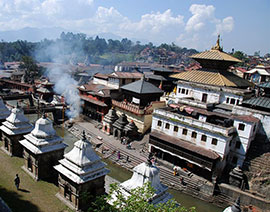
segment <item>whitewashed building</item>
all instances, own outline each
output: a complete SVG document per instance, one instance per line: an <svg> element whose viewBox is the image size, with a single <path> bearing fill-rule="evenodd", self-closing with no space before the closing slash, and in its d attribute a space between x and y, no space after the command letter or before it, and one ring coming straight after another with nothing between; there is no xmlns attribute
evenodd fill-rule
<svg viewBox="0 0 270 212"><path fill-rule="evenodd" d="M3 147L2 147L9 155L14 156L22 156L22 147L20 143L19 144L19 140L23 139L23 135L27 134L32 131L33 127L32 124L30 124L28 119L24 114L23 110L20 108L18 104L17 105L17 106L11 110L11 113L2 124L1 128L0 129L2 133L2 139L4 143Z"/></svg>
<svg viewBox="0 0 270 212"><path fill-rule="evenodd" d="M62 200L70 207L77 210L82 210L87 209L91 200L86 200L81 197L86 196L93 196L100 195L104 194L105 190L104 186L105 184L105 177L109 172L109 170L105 168L106 164L102 162L100 157L96 154L92 147L91 143L86 139L85 132L83 131L82 139L74 143L74 148L69 152L64 155L64 159L60 160L58 165L54 166L58 173L58 178L59 192L56 196L61 200Z"/></svg>
<svg viewBox="0 0 270 212"><path fill-rule="evenodd" d="M66 149L67 145L63 143L63 139L59 136L56 135L56 131L54 130L52 121L45 117L45 113L41 118L37 120L35 124L35 128L29 134L25 135L23 140L18 142L23 146L23 155L25 163L23 169L32 176L35 180L44 179L49 179L57 176L57 174L53 168L53 166L57 164L59 160L63 158L65 147Z"/></svg>
<svg viewBox="0 0 270 212"><path fill-rule="evenodd" d="M171 105L171 107L156 109L154 111L151 131L149 139L149 151L156 154L159 157L181 167L184 167L199 175L204 175L208 180L221 174L224 167L228 164L234 166L238 165L242 166L248 149L257 132L259 120L251 116L232 116L190 106L178 105Z"/></svg>

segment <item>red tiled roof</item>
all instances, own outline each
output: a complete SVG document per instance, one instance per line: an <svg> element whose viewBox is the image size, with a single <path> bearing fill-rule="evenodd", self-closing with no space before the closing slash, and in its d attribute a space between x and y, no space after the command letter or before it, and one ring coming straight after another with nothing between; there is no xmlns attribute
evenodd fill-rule
<svg viewBox="0 0 270 212"><path fill-rule="evenodd" d="M97 73L93 76L95 77L104 79L108 79L108 76L110 75L106 74Z"/></svg>
<svg viewBox="0 0 270 212"><path fill-rule="evenodd" d="M104 97L110 97L110 90L112 90L112 88L110 88L104 85L98 84L93 84L91 81L89 84L85 84L79 87L79 91L80 90L88 92L92 92L95 96L96 95ZM100 92L101 90L103 93L102 95Z"/></svg>
<svg viewBox="0 0 270 212"><path fill-rule="evenodd" d="M80 97L81 99L94 104L104 107L107 107L108 105L101 101L95 100L82 95L80 95Z"/></svg>

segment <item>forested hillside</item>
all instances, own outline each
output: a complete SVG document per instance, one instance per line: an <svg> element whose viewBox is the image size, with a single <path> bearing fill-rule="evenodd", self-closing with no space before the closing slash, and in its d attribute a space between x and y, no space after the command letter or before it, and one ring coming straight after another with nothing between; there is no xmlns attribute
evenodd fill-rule
<svg viewBox="0 0 270 212"><path fill-rule="evenodd" d="M57 40L51 40L45 39L39 42L31 42L19 40L15 42L10 42L0 41L0 58L1 62L17 61L21 61L22 56L30 56L39 62L56 62L67 63L75 64L79 63L83 63L87 64L94 63L106 65L110 64L113 65L123 61L158 62L162 58L168 58L167 63L170 64L180 63L183 56L186 57L197 52L197 50L178 47L174 44L162 44L159 46L155 46L151 43L146 44L142 44L138 41L135 43L125 38L121 40L114 40L110 39L106 40L98 37L92 38L80 33L76 34L70 32L66 33L63 32Z"/></svg>

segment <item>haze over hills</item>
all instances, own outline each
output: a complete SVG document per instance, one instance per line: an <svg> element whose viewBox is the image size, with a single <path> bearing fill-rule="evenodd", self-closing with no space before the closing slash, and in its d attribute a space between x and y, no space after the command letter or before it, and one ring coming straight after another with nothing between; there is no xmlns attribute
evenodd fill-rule
<svg viewBox="0 0 270 212"><path fill-rule="evenodd" d="M50 40L59 38L62 32L72 32L70 31L60 27L42 28L24 27L26 28L23 28L18 30L0 31L0 40L2 41L11 42L19 40L25 40L31 42L38 42L45 39L49 39ZM97 36L98 36L107 40L109 39L116 40L120 40L124 38L111 33L98 33L100 34L87 35L87 36L95 38ZM140 41L142 43L149 43L150 41L144 39L134 38L128 38L135 43L136 41ZM71 31L74 33L79 33L81 32L77 32Z"/></svg>

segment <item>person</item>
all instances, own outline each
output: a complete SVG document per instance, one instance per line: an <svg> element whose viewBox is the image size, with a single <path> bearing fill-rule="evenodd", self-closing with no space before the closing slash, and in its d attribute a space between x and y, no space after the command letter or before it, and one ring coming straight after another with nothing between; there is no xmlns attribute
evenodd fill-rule
<svg viewBox="0 0 270 212"><path fill-rule="evenodd" d="M120 160L121 155L119 150L117 154L118 160Z"/></svg>
<svg viewBox="0 0 270 212"><path fill-rule="evenodd" d="M127 154L126 161L127 162L129 162L129 156Z"/></svg>
<svg viewBox="0 0 270 212"><path fill-rule="evenodd" d="M19 189L20 179L17 173L16 176L14 180L15 185L17 189L18 191Z"/></svg>

